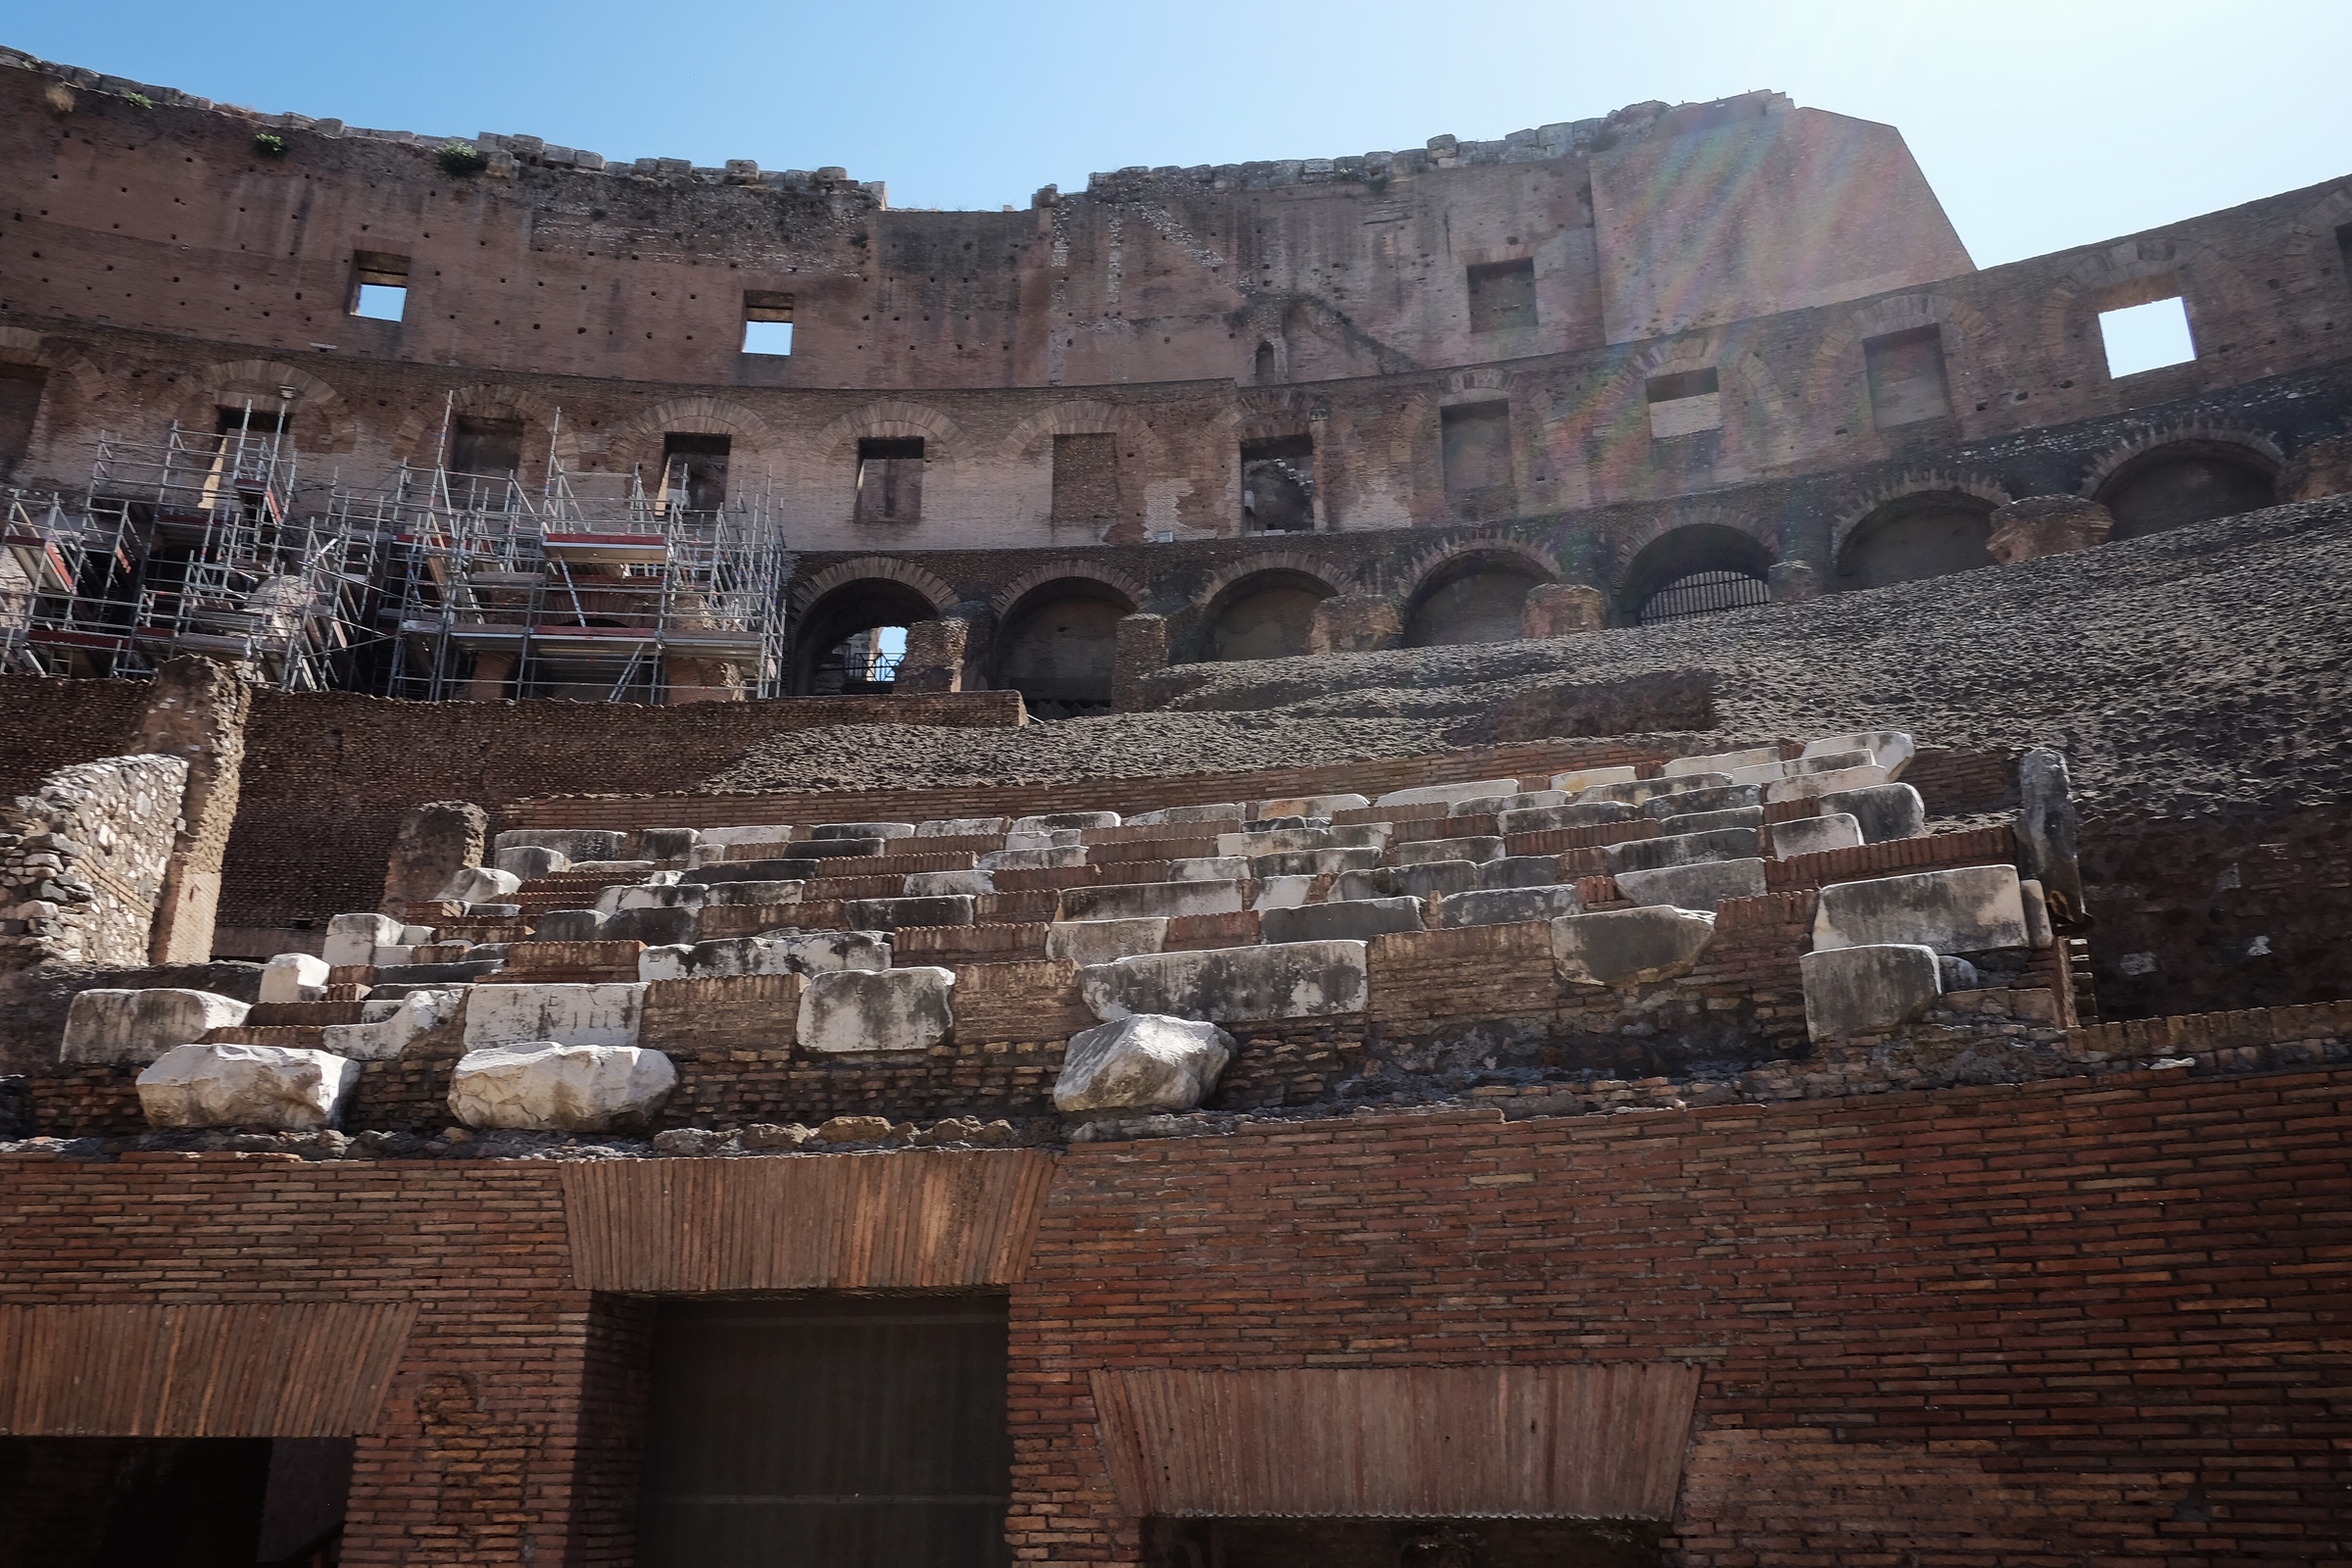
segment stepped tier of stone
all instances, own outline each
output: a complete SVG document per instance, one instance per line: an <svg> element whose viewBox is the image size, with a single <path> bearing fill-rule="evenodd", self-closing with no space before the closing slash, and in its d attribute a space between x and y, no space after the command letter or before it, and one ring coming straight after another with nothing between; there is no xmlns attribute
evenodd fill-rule
<svg viewBox="0 0 2352 1568"><path fill-rule="evenodd" d="M406 853L406 875L441 853L438 897L333 919L322 955L283 954L265 967L258 1005L187 988L91 989L74 998L54 1075L33 1083L38 1123L58 1135L215 1128L406 1139L457 1130L608 1142L654 1135L682 1148L1058 1140L1212 1126L1236 1113L1326 1115L1355 1106L1494 1099L1548 1113L2064 1074L2119 1053L2093 1039L2063 760L2034 751L2021 763L2012 819L1941 831L1908 773L1920 751L1907 733L1869 731L1515 777L1462 777L1477 753L1428 758L1422 781L1385 791L1056 810L1049 788L1030 814L788 823L751 819L698 827L520 827L436 851L428 809Z"/></svg>

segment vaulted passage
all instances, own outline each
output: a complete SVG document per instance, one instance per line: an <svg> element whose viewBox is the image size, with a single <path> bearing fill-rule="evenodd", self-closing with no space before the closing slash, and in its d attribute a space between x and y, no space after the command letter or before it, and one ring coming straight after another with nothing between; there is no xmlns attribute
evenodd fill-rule
<svg viewBox="0 0 2352 1568"><path fill-rule="evenodd" d="M0 1568L318 1568L334 1562L351 1476L353 1444L346 1440L218 1438L0 1438Z"/></svg>
<svg viewBox="0 0 2352 1568"><path fill-rule="evenodd" d="M977 1568L1009 1562L1003 1525L1010 1492L1010 1447L1006 1424L1007 1307L1002 1296L832 1297L664 1301L657 1317L638 1562L642 1568Z"/></svg>
<svg viewBox="0 0 2352 1568"><path fill-rule="evenodd" d="M2158 448L2119 469L2101 489L2097 498L2114 515L2113 539L2131 538L2271 506L2277 501L2274 479L2263 460L2250 451L2217 442L2181 442Z"/></svg>

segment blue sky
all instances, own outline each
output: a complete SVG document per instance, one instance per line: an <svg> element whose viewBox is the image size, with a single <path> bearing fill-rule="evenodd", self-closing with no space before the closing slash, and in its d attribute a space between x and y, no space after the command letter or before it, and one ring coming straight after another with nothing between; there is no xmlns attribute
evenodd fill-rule
<svg viewBox="0 0 2352 1568"><path fill-rule="evenodd" d="M15 13L0 41L29 52L230 102L432 133L525 131L614 157L752 158L767 169L844 165L858 178L888 180L894 206L992 208L1024 203L1040 184L1079 188L1092 170L1348 154L1417 146L1442 131L1478 139L1645 100L1704 100L1769 85L1809 105L1899 125L1981 266L2151 226L2352 172L2343 66L2352 59L2352 0L2245 0L2230 5L2065 0L1865 4L1850 0L1620 0L1614 4L1359 0L1348 5L1195 0L1160 7L1067 3L820 5L707 0L695 5L410 0L399 7L85 0Z"/></svg>

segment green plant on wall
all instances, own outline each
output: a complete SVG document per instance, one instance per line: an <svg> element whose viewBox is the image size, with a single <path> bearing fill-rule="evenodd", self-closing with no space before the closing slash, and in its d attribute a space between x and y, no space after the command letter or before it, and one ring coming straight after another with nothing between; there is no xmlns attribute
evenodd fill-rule
<svg viewBox="0 0 2352 1568"><path fill-rule="evenodd" d="M487 166L487 157L471 142L453 141L443 145L438 154L438 162L443 170L452 175L466 176L480 173Z"/></svg>
<svg viewBox="0 0 2352 1568"><path fill-rule="evenodd" d="M129 92L122 95L126 101L133 106L142 109L152 109L154 105L153 101L148 95L138 92Z"/></svg>
<svg viewBox="0 0 2352 1568"><path fill-rule="evenodd" d="M289 146L283 137L271 132L260 132L255 136L253 145L256 152L265 157L275 158L285 156Z"/></svg>

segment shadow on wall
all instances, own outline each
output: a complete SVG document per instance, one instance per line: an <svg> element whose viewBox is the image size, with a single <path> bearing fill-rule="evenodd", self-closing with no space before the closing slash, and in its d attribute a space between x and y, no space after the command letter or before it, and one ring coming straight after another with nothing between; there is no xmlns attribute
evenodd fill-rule
<svg viewBox="0 0 2352 1568"><path fill-rule="evenodd" d="M1039 585L1010 608L996 643L995 687L1019 691L1033 718L1057 718L1110 710L1117 623L1137 608L1126 595L1104 583L1082 578L1064 578Z"/></svg>
<svg viewBox="0 0 2352 1568"><path fill-rule="evenodd" d="M1454 570L1425 582L1406 616L1402 645L1409 648L1451 646L1520 640L1525 635L1524 620L1528 596L1536 588L1557 580L1527 564L1473 558Z"/></svg>
<svg viewBox="0 0 2352 1568"><path fill-rule="evenodd" d="M1299 570L1276 569L1251 574L1227 587L1212 600L1206 610L1200 661L1218 662L1287 658L1308 653L1316 609L1337 590L1330 584Z"/></svg>

